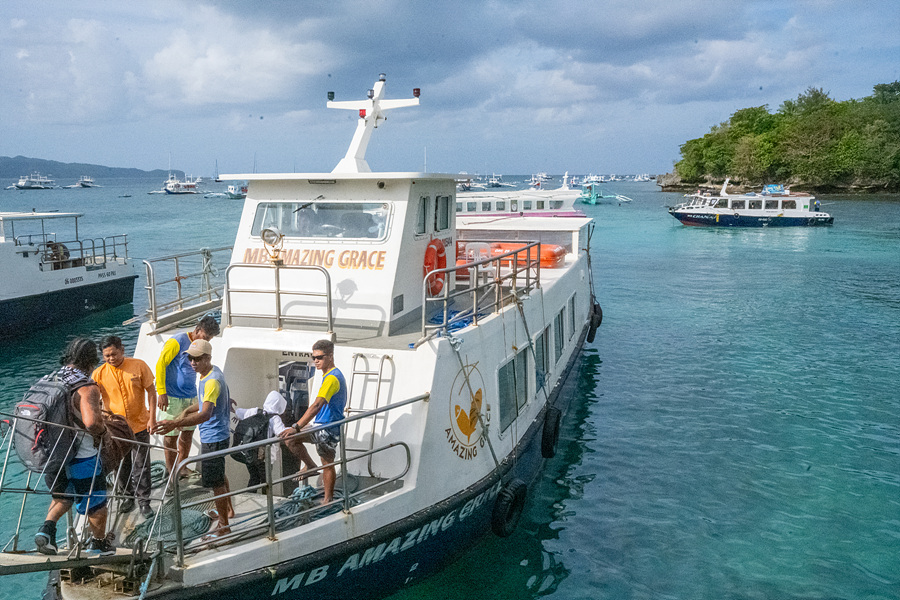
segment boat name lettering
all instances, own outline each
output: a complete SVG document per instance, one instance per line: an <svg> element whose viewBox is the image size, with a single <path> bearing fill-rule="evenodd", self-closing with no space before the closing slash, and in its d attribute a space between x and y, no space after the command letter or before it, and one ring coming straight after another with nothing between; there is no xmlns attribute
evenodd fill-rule
<svg viewBox="0 0 900 600"><path fill-rule="evenodd" d="M85 281L83 276L77 276L79 277L65 278L65 284L67 285L81 282Z"/></svg>
<svg viewBox="0 0 900 600"><path fill-rule="evenodd" d="M281 257L285 265L306 266L319 266L327 268L331 268L336 265L340 269L367 270L383 270L385 265L386 251L364 250L346 250L342 251L318 249L289 249L282 252ZM265 250L258 248L249 248L245 250L243 264L267 264L271 261Z"/></svg>
<svg viewBox="0 0 900 600"><path fill-rule="evenodd" d="M102 272L98 273L98 278L102 279L104 278L111 277L115 277L117 272L115 270L111 270L111 271Z"/></svg>
<svg viewBox="0 0 900 600"><path fill-rule="evenodd" d="M498 482L468 501L459 509L454 509L437 517L423 526L404 532L391 540L368 548L364 551L355 553L347 558L334 577L340 577L347 571L354 571L371 565L391 556L410 549L423 542L439 535L470 516L476 511L487 505L491 506L489 501L497 497L502 484ZM291 577L283 577L276 581L271 595L274 596L319 582L328 576L330 565L323 565L307 572L302 572Z"/></svg>
<svg viewBox="0 0 900 600"><path fill-rule="evenodd" d="M460 443L455 436L452 428L447 428L445 431L452 450L459 457L465 460L471 460L478 456L478 449L476 445L467 446ZM483 447L484 442L483 438L480 438L480 442Z"/></svg>

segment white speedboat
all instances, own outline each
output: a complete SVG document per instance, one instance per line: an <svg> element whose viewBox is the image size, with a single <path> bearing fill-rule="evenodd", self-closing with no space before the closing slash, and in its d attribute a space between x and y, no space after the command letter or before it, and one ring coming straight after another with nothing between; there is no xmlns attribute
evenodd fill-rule
<svg viewBox="0 0 900 600"><path fill-rule="evenodd" d="M13 186L17 189L24 190L47 189L52 189L57 187L55 181L48 177L43 176L38 173L34 173L26 176L21 176L18 182Z"/></svg>
<svg viewBox="0 0 900 600"><path fill-rule="evenodd" d="M176 481L172 499L156 491L152 502L158 516L139 524L133 515L118 520L117 539L133 541L116 555L65 563L98 566L89 582L64 577L57 589L66 599L140 597L162 599L189 598L380 598L429 576L485 534L509 536L516 527L531 483L545 458L555 453L561 415L571 399L572 374L585 339L592 337L601 318L592 293L589 250L592 219L582 216L563 219L512 215L505 219L466 222L455 213L458 175L417 172L371 172L364 155L371 134L388 109L418 105L418 98L385 100L383 75L364 101L329 102L328 107L359 111L358 127L346 155L330 173L234 174L221 177L250 182L228 267L220 270L222 335L213 339L213 362L224 370L231 396L240 408L259 406L270 391L315 397L322 375L310 379L312 343L323 338L335 341L335 360L349 387L346 417L340 424L335 501L324 507L308 487L292 493L297 468L265 451L266 483L247 489L247 469L231 459L226 462L235 514L229 534L208 543L184 528L210 499ZM141 327L135 356L154 364L164 343L192 315L198 316L215 305L215 288L193 305L184 297L167 303L157 289L161 265L177 256L147 262L152 318ZM277 439L258 442L240 449L281 445ZM177 306L176 312L164 314L159 305ZM181 463L197 468L197 455Z"/></svg>
<svg viewBox="0 0 900 600"><path fill-rule="evenodd" d="M170 173L169 177L165 183L163 190L168 194L195 194L199 193L199 183L201 182L201 178L194 179L188 176L183 181L178 179L176 175Z"/></svg>
<svg viewBox="0 0 900 600"><path fill-rule="evenodd" d="M734 195L727 194L726 188L730 180L726 179L719 194L701 191L687 196L688 200L680 205L669 208L669 213L685 225L719 227L776 227L832 225L834 220L831 215L820 210L820 204L816 198L806 193L794 193L780 184L765 185L761 193L749 193Z"/></svg>
<svg viewBox="0 0 900 600"><path fill-rule="evenodd" d="M82 176L79 181L74 184L65 187L70 189L75 188L88 188L103 187L94 182L93 178L89 176Z"/></svg>
<svg viewBox="0 0 900 600"><path fill-rule="evenodd" d="M234 185L229 185L225 193L225 197L232 199L242 199L246 198L248 190L248 186L245 182L244 184Z"/></svg>
<svg viewBox="0 0 900 600"><path fill-rule="evenodd" d="M0 281L4 282L0 289L0 337L19 335L34 329L77 318L87 313L132 302L134 282L137 276L132 260L127 255L127 235L116 235L100 238L81 238L78 231L80 213L0 212Z"/></svg>

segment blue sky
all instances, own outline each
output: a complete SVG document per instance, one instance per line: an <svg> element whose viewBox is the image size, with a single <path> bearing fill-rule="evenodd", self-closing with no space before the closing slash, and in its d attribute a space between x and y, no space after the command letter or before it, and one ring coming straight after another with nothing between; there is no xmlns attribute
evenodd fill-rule
<svg viewBox="0 0 900 600"><path fill-rule="evenodd" d="M167 0L141 2L3 0L0 9L0 154L150 169L170 167L198 175L239 171L330 171L343 154L354 130L356 114L324 108L328 90L339 100L361 100L381 72L386 73L388 98L410 97L412 88L421 87L421 106L391 111L386 126L375 133L367 159L374 170L423 170L480 173L656 173L670 171L683 141L703 135L738 109L767 104L771 110L811 87L822 88L838 101L869 96L875 84L900 80L900 7L895 0L722 1L718 0L459 0L455 2L231 0L215 2Z"/></svg>

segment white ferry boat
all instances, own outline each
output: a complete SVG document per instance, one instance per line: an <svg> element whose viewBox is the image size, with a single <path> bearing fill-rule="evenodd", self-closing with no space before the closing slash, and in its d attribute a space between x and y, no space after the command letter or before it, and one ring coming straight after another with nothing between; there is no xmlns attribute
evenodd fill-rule
<svg viewBox="0 0 900 600"><path fill-rule="evenodd" d="M179 309L168 315L159 310L163 266L184 256L147 261L152 318L142 325L135 356L155 364L164 342L190 319L221 303L222 334L212 340L213 363L223 369L232 397L240 408L258 407L273 389L288 395L306 388L313 399L322 375L309 379L312 343L323 338L335 341L335 362L345 375L349 390L346 418L341 420L336 498L328 506L294 493L296 470L283 450L280 463L266 450L266 482L250 488L245 467L228 458L227 467L235 513L230 534L205 543L202 510L211 496L176 481L171 499L156 489L152 503L157 515L145 521L133 514L111 515L120 544L116 556L85 558L74 545L53 567L70 570L53 587L65 599L157 598L335 599L382 598L437 571L484 534L511 535L521 514L529 488L544 459L555 454L561 416L572 398L573 377L584 341L592 338L602 318L593 297L590 257L591 219L511 216L494 220L456 218L456 175L419 172L371 172L364 158L369 137L388 109L418 105L418 98L385 100L383 74L363 101L329 102L328 107L360 111L358 126L347 154L330 173L238 174L221 177L249 181L249 189L221 289L166 303ZM28 560L0 554L0 573L37 570ZM279 446L278 438L251 444L240 449ZM71 574L74 567L91 571L85 581ZM463 264L452 264L447 254L467 257ZM543 262L546 247L553 247L552 261ZM181 464L197 468L197 455ZM494 254L492 244L506 245Z"/></svg>
<svg viewBox="0 0 900 600"><path fill-rule="evenodd" d="M237 184L229 185L225 193L225 197L232 199L242 199L246 198L248 190L248 186L245 182L244 184Z"/></svg>
<svg viewBox="0 0 900 600"><path fill-rule="evenodd" d="M199 183L201 182L201 178L194 179L190 177L186 177L184 181L179 180L177 176L171 173L165 183L164 188L165 193L170 194L195 194L199 193Z"/></svg>
<svg viewBox="0 0 900 600"><path fill-rule="evenodd" d="M98 238L81 238L78 229L81 213L40 212L0 212L0 281L4 282L0 289L0 337L21 335L34 329L77 318L91 312L132 302L134 282L137 276L133 262L128 256L126 234Z"/></svg>
<svg viewBox="0 0 900 600"><path fill-rule="evenodd" d="M729 181L727 178L718 194L700 191L687 196L688 201L677 206L669 208L669 213L685 225L694 226L729 227L776 227L832 225L834 220L831 215L820 210L820 203L812 195L805 193L793 193L781 184L767 184L759 194L753 192L736 195L729 195L726 190Z"/></svg>
<svg viewBox="0 0 900 600"><path fill-rule="evenodd" d="M38 173L34 173L27 176L21 176L18 182L13 186L17 189L23 190L46 189L52 189L57 187L55 181L48 177L43 176Z"/></svg>

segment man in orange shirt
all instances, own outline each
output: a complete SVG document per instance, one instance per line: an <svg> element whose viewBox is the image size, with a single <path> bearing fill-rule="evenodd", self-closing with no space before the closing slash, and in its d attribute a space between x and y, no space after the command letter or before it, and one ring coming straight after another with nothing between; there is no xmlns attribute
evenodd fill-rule
<svg viewBox="0 0 900 600"><path fill-rule="evenodd" d="M149 445L151 429L156 425L157 396L152 371L144 361L134 358L126 358L122 340L116 336L107 336L100 342L104 363L94 371L92 377L99 387L105 409L125 417L138 442ZM153 513L149 502L151 487L149 460L149 449L147 445L135 444L123 461L117 485L128 496L119 507L123 513L133 510L137 498L142 516L149 518Z"/></svg>

